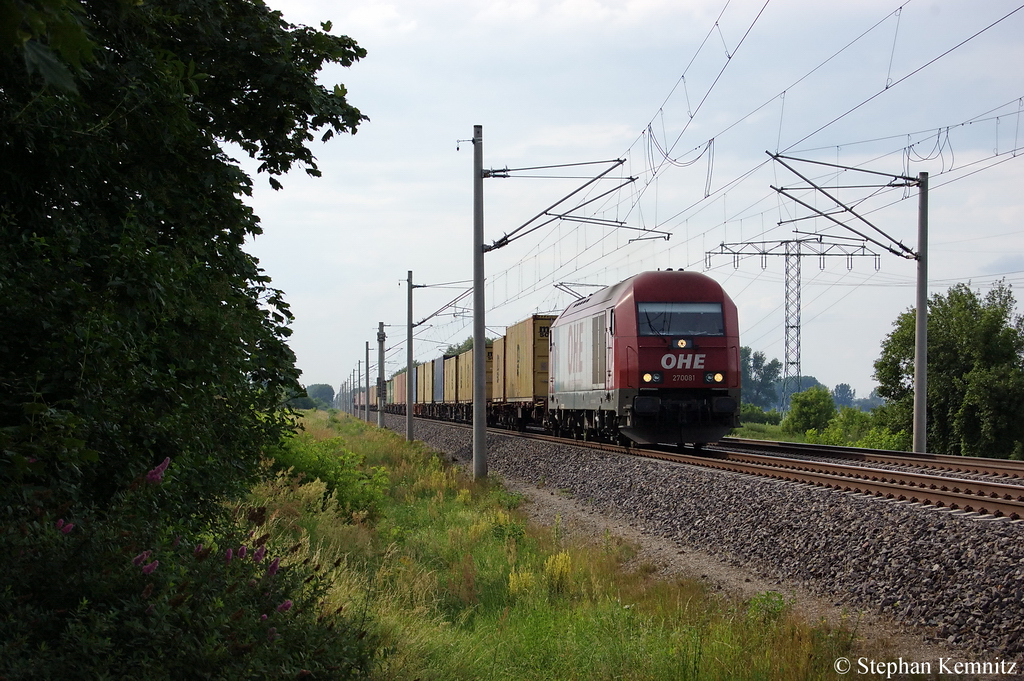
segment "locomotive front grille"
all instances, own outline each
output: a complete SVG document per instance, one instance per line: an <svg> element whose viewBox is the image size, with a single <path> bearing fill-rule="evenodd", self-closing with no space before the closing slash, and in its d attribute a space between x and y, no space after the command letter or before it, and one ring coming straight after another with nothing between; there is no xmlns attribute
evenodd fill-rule
<svg viewBox="0 0 1024 681"><path fill-rule="evenodd" d="M724 391L703 392L695 394L663 391L659 396L639 395L634 398L632 413L641 419L655 419L660 422L698 423L703 422L729 422L737 410L739 404L735 398Z"/></svg>

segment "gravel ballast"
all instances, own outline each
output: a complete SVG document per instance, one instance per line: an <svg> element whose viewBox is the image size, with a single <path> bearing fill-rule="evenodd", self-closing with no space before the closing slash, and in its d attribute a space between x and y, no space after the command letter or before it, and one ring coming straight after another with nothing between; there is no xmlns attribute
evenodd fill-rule
<svg viewBox="0 0 1024 681"><path fill-rule="evenodd" d="M629 522L644 531L674 541L677 545L707 552L765 577L797 583L835 603L873 609L901 624L920 627L932 640L994 659L1024 661L1024 523L860 496L795 484L583 449L578 447L491 434L487 461L492 472L572 495L602 514ZM417 419L415 437L465 463L472 457L471 430ZM404 417L388 417L389 425L404 434Z"/></svg>

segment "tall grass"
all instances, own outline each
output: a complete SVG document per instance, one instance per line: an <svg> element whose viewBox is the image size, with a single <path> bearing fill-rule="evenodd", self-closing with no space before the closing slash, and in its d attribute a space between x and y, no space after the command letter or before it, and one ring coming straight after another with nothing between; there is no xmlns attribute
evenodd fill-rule
<svg viewBox="0 0 1024 681"><path fill-rule="evenodd" d="M378 466L387 470L387 481L373 517L353 510L323 481L294 482L283 475L253 491L253 504L268 507L276 532L291 533L299 540L293 560L338 565L326 608L363 612L388 652L378 660L377 678L398 680L511 679L833 679L833 659L850 653L851 633L799 621L779 594L767 593L745 602L723 597L692 579L655 580L650 570L624 571L623 564L634 549L610 536L594 544L567 543L554 529L532 526L517 508L520 499L493 482L473 482L419 443L407 444L398 436L346 417L313 411L304 422L309 442L333 441L367 472Z"/></svg>

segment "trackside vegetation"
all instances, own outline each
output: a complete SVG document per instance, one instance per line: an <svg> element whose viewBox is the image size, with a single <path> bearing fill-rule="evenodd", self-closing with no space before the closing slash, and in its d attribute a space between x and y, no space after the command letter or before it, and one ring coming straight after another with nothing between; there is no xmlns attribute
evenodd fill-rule
<svg viewBox="0 0 1024 681"><path fill-rule="evenodd" d="M333 566L324 610L361 614L360 624L380 646L372 677L391 680L514 679L801 679L833 678L833 661L851 650L851 632L799 621L781 595L768 591L746 602L722 597L696 581L654 578L654 565L623 569L635 555L635 548L610 535L589 545L567 541L560 529L532 526L518 508L522 500L493 482L476 483L419 443L407 444L398 435L335 412L308 412L303 434L289 442L278 477L255 488L248 503L266 514L272 535L282 543L300 546L293 561L305 556L321 566ZM318 461L330 449L360 471L354 486L349 472L337 480ZM326 479L312 479L302 464L309 461ZM341 490L352 490L364 500L353 504Z"/></svg>
<svg viewBox="0 0 1024 681"><path fill-rule="evenodd" d="M260 463L294 426L283 403L301 393L294 355L287 344L292 316L283 296L242 246L262 230L246 200L254 182L224 150L250 155L274 188L290 169L319 175L311 143L355 131L366 117L349 102L342 84L322 85L317 73L327 65L351 66L367 54L352 38L333 33L329 21L316 28L292 25L260 0L147 0L143 2L0 0L0 551L0 679L189 679L348 678L366 675L377 649L359 614L321 609L332 566L314 561L267 529L267 519L240 501L269 473Z"/></svg>
<svg viewBox="0 0 1024 681"><path fill-rule="evenodd" d="M928 362L927 451L943 454L1016 459L1024 459L1024 420L1019 418L1024 406L1024 315L1018 314L1012 287L1000 280L985 293L957 283L944 294L934 293L928 301ZM857 400L849 384L839 384L831 393L819 385L792 396L784 421L774 410L764 411L777 397L768 384L778 376L779 362L742 347L744 391L741 417L742 427L733 432L733 436L906 451L910 449L914 396L915 309L909 309L895 319L892 332L881 342L881 354L874 364L874 377L880 384L869 400ZM862 406L877 398L885 400L866 413L850 406Z"/></svg>

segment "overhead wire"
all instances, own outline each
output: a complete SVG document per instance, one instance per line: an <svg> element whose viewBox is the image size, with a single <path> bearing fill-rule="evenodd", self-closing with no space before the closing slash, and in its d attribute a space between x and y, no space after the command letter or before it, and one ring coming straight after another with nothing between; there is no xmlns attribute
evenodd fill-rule
<svg viewBox="0 0 1024 681"><path fill-rule="evenodd" d="M646 138L645 171L636 172L630 160L629 174L644 178L644 182L635 188L630 189L628 200L608 202L609 209L620 210L620 206L625 206L626 215L639 211L642 216L642 200L647 189L667 166L686 167L693 165L706 155L711 156L711 139L692 149L700 153L694 158L684 161L682 156L673 158L671 154L681 139L690 122L687 122L671 144L662 144L654 132L652 120L637 141ZM492 310L511 304L536 291L543 285L551 282L558 272L564 276L582 271L595 265L601 258L588 258L585 254L598 246L605 247L612 235L607 234L595 239L592 243L584 242L583 247L575 251L569 264L556 257L547 272L504 300L496 303ZM891 82L891 67L899 29L897 24L895 31L886 86L883 90L870 96L837 117L791 144L785 149L792 149L871 101L886 91L900 84L1005 20L1024 7L1021 6L934 57L903 77ZM711 170L708 171L708 182L705 187L704 197L664 218L656 219L654 224L659 227L674 225L673 230L691 217L702 212L696 209L708 199L728 192L764 166L765 160L716 189L710 185ZM728 2L709 31L697 52L692 56L689 64L670 91L655 117L661 119L664 127L664 108L681 86L687 101L687 113L690 120L699 112L735 54L735 50L730 54L711 87L705 92L696 109L691 108L686 80L687 72L712 33L717 32L722 36L720 23L728 6ZM779 94L759 106L750 113L723 129L719 136L777 99L784 100L787 91L807 78L889 19L896 15L898 24L902 9L909 3L903 3L893 12L888 13L884 18L798 79ZM921 141L903 146L905 153L915 155L915 161L935 158L934 154L952 151L952 142L948 125L944 131L936 134L933 148L928 152L919 152ZM532 251L536 256L541 252L539 243L547 243L544 252L557 253L559 243L574 233L579 237L580 227L572 228L568 234L556 235L554 225ZM510 276L512 270L523 266L523 262L517 262L499 272L492 280ZM767 6L766 2L745 33L737 48L742 44ZM932 184L933 189L969 176L972 172L962 177L952 178L946 182ZM995 166L1005 160L999 158L996 163L989 163L975 172ZM617 261L635 259L630 253L624 253ZM687 243L700 236L700 232L688 236ZM618 252L623 245L611 248L610 255ZM1001 152L1015 154L1019 150L1015 144L1012 152ZM633 154L628 151L623 156L631 159ZM694 264L698 259L693 257L688 265ZM866 197L858 203L874 197ZM971 123L966 121L960 125ZM896 201L885 205L893 205ZM975 160L972 165L980 162Z"/></svg>
<svg viewBox="0 0 1024 681"><path fill-rule="evenodd" d="M1024 4L1015 9L933 58L861 102L793 143L790 148L812 137L875 99L888 91L893 87L907 80L976 38L1004 21L1023 9Z"/></svg>

